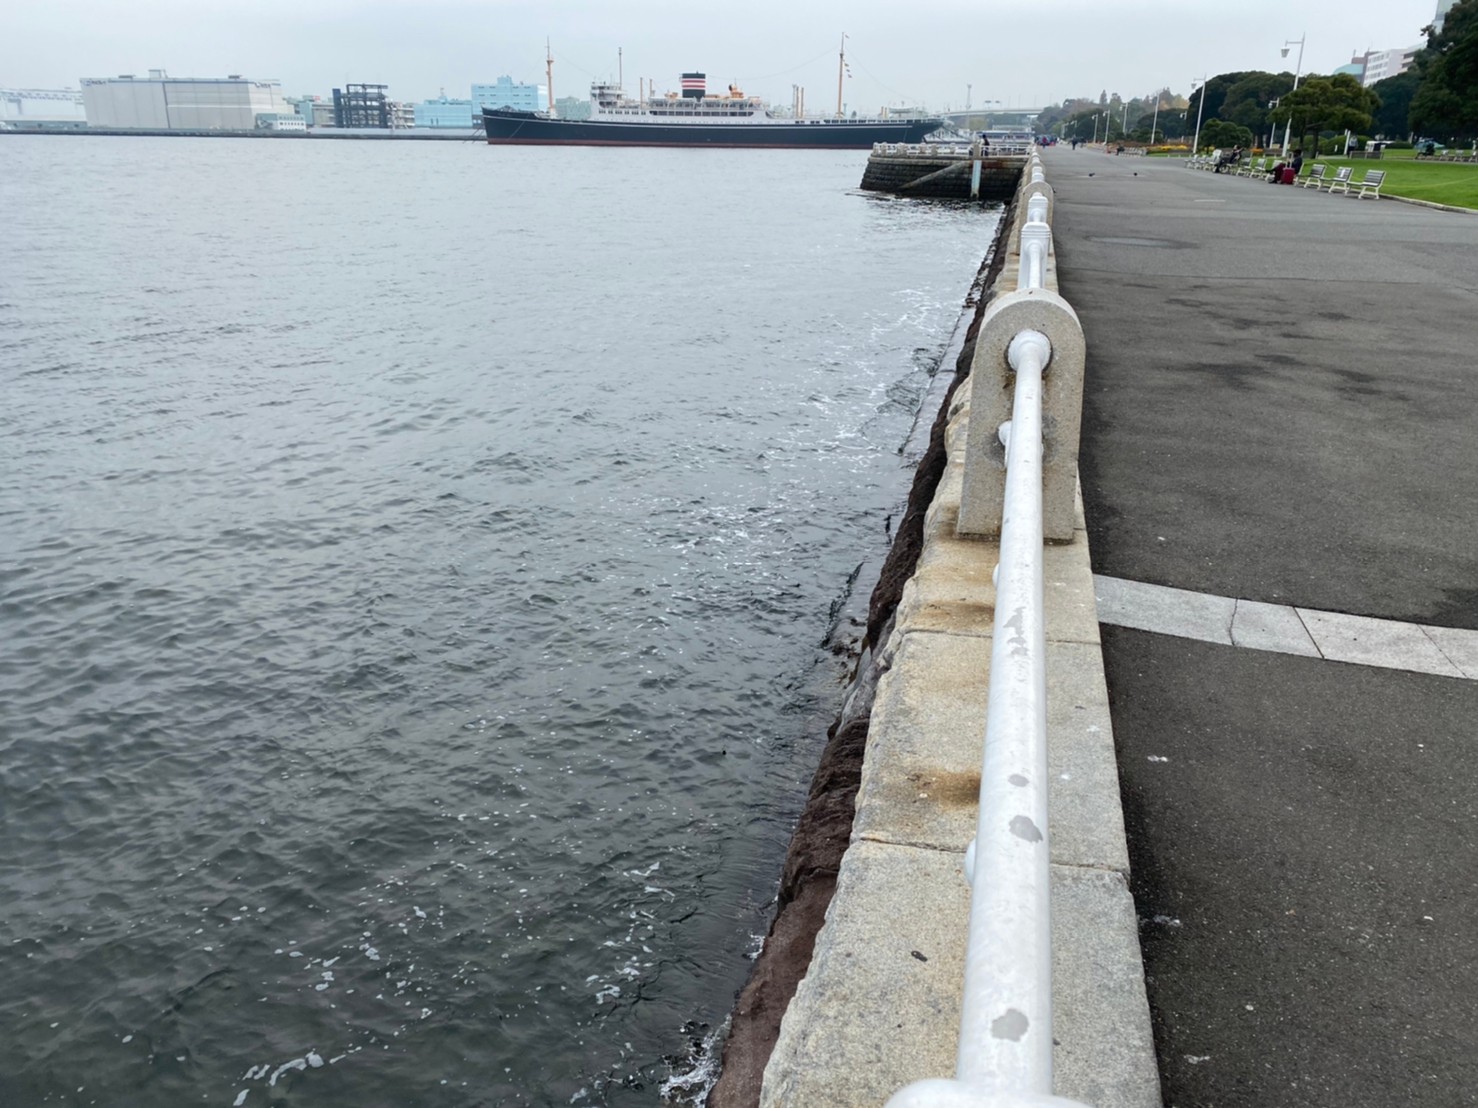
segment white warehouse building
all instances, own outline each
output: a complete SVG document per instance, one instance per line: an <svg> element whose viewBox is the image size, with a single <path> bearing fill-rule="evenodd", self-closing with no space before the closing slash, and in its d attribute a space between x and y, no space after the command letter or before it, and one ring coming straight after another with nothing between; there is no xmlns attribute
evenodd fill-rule
<svg viewBox="0 0 1478 1108"><path fill-rule="evenodd" d="M254 130L260 115L291 115L292 109L283 98L279 82L272 80L250 80L234 74L225 78L169 78L163 70L150 70L147 79L128 75L110 78L81 78L81 87L88 127L163 130Z"/></svg>

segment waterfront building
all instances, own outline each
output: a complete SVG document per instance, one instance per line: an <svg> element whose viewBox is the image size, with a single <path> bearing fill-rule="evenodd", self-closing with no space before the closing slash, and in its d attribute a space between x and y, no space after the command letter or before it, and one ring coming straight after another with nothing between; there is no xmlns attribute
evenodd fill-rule
<svg viewBox="0 0 1478 1108"><path fill-rule="evenodd" d="M364 128L387 129L391 127L389 103L386 93L387 86L382 84L347 84L343 89L333 88L332 93L334 112L334 125L343 128Z"/></svg>
<svg viewBox="0 0 1478 1108"><path fill-rule="evenodd" d="M81 94L89 127L162 130L254 130L259 114L291 114L276 80L252 80L236 74L221 78L171 78L161 69L153 69L145 79L129 74L108 78L81 78Z"/></svg>
<svg viewBox="0 0 1478 1108"><path fill-rule="evenodd" d="M417 128L454 128L467 129L473 126L474 110L473 101L469 99L451 99L444 95L435 99L430 99L414 105L414 123Z"/></svg>
<svg viewBox="0 0 1478 1108"><path fill-rule="evenodd" d="M261 113L256 118L256 125L258 129L280 132L307 132L307 122L303 117L295 112L289 113Z"/></svg>
<svg viewBox="0 0 1478 1108"><path fill-rule="evenodd" d="M415 117L415 106L408 102L392 101L388 104L390 124L391 129L410 129L417 125Z"/></svg>
<svg viewBox="0 0 1478 1108"><path fill-rule="evenodd" d="M288 97L287 102L295 113L303 118L307 127L314 127L314 116L315 106L323 103L323 98L315 94L309 94L299 97Z"/></svg>
<svg viewBox="0 0 1478 1108"><path fill-rule="evenodd" d="M507 75L499 77L494 84L474 84L471 88L471 100L474 107L474 114L480 115L482 107L502 107L532 111L542 110L546 107L547 91L546 86L516 83Z"/></svg>
<svg viewBox="0 0 1478 1108"><path fill-rule="evenodd" d="M0 130L35 130L80 129L87 125L82 94L76 90L53 90L0 88Z"/></svg>

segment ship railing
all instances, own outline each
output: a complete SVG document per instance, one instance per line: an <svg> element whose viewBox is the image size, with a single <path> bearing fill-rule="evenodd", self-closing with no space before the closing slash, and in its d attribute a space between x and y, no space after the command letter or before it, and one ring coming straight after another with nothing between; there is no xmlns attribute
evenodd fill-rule
<svg viewBox="0 0 1478 1108"><path fill-rule="evenodd" d="M997 294L982 317L971 376L971 400L959 531L999 539L994 623L976 835L964 859L971 892L960 1028L954 1078L915 1082L894 1094L886 1108L1070 1106L1076 1103L1052 1096L1052 976L1043 549L1047 539L1071 539L1084 354L1082 332L1072 308L1055 291L1050 218L1053 200L1038 154L1032 153L1019 189L1005 264L1019 267L1015 291Z"/></svg>

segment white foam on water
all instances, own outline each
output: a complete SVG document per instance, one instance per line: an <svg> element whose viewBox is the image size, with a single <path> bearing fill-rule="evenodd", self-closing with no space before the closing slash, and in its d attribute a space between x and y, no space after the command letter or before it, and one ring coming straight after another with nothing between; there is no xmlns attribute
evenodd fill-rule
<svg viewBox="0 0 1478 1108"><path fill-rule="evenodd" d="M728 1027L727 1020L724 1025L709 1032L702 1040L683 1068L675 1069L659 1087L660 1104L702 1105L718 1077L722 1043Z"/></svg>
<svg viewBox="0 0 1478 1108"><path fill-rule="evenodd" d="M291 1060L279 1066L271 1075L268 1081L268 1086L275 1086L279 1078L287 1072L295 1070L306 1070L309 1064L305 1056Z"/></svg>

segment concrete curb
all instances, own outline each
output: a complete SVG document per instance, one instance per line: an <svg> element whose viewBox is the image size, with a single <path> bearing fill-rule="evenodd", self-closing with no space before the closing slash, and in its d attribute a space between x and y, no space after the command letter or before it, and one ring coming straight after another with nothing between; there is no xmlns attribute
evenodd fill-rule
<svg viewBox="0 0 1478 1108"><path fill-rule="evenodd" d="M962 387L949 412L947 468L927 516L922 554L900 602L892 632L879 651L881 669L852 834L809 969L789 1007L764 1075L761 1106L875 1106L911 1080L952 1074L957 1041L969 892L962 874L963 851L973 833L993 624L995 543L956 536L971 401ZM1079 499L1071 542L1048 547L1049 730L1053 880L1055 1086L1058 1094L1107 1108L1152 1108L1161 1102L1133 901L1127 887L1128 861L1087 541ZM993 291L1015 288L1015 268L1009 258Z"/></svg>
<svg viewBox="0 0 1478 1108"><path fill-rule="evenodd" d="M1478 209L1473 209L1427 201L1419 199L1399 196L1392 194L1385 194L1380 198L1436 210L1472 215L1478 214Z"/></svg>

